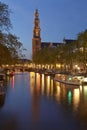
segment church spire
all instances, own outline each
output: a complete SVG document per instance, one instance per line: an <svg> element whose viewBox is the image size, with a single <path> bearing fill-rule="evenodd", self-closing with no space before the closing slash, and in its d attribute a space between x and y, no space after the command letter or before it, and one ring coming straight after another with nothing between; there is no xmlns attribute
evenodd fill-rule
<svg viewBox="0 0 87 130"><path fill-rule="evenodd" d="M33 37L40 37L40 23L39 16L38 9L36 9L34 15L34 26L33 33Z"/></svg>
<svg viewBox="0 0 87 130"><path fill-rule="evenodd" d="M35 12L35 18L38 19L39 18L38 9L36 9Z"/></svg>
<svg viewBox="0 0 87 130"><path fill-rule="evenodd" d="M39 16L38 9L36 9L34 15L34 24L33 33L32 46L32 57L39 51L41 47L41 43L40 32L40 23Z"/></svg>

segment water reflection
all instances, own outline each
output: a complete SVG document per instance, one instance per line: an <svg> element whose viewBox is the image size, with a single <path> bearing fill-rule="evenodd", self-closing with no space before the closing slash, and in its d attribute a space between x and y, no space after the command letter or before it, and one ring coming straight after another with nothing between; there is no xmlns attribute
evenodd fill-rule
<svg viewBox="0 0 87 130"><path fill-rule="evenodd" d="M79 87L78 89L74 89L73 96L73 102L74 108L76 111L79 105L80 98L80 94Z"/></svg>
<svg viewBox="0 0 87 130"><path fill-rule="evenodd" d="M23 129L27 130L29 129L32 130L52 130L50 129L61 130L69 129L74 130L72 129L78 130L82 130L86 128L87 128L87 86L77 86L79 87L65 85L58 82L55 82L52 77L42 74L31 72L29 73L23 73L17 74L13 77L7 79L8 86L5 92L6 92L5 95L0 96L0 107L2 108L0 111L0 130L10 130L8 129L15 130Z"/></svg>
<svg viewBox="0 0 87 130"><path fill-rule="evenodd" d="M14 76L12 76L12 81L11 79L12 84L12 88L14 91Z"/></svg>
<svg viewBox="0 0 87 130"><path fill-rule="evenodd" d="M5 102L5 94L0 94L0 108L2 108Z"/></svg>
<svg viewBox="0 0 87 130"><path fill-rule="evenodd" d="M42 76L42 80L41 85L42 87L41 92L43 96L44 94L44 84L45 86L44 81L44 77L45 77L43 73Z"/></svg>
<svg viewBox="0 0 87 130"><path fill-rule="evenodd" d="M31 90L31 94L34 94L31 96L35 96L35 93L40 95L46 95L50 99L54 98L57 103L63 105L68 112L68 109L71 113L71 111L77 114L76 115L80 114L79 115L79 118L84 117L83 110L84 112L84 107L85 109L85 115L87 115L87 110L86 112L87 106L87 86L71 86L62 84L58 82L54 82L53 78L52 78L49 76L45 76L44 74L40 74L36 73L36 74L31 72L30 75L30 82ZM87 119L87 116L86 117Z"/></svg>
<svg viewBox="0 0 87 130"><path fill-rule="evenodd" d="M58 81L56 85L56 90L55 97L58 102L60 101L61 94L61 90L59 85L60 85Z"/></svg>
<svg viewBox="0 0 87 130"><path fill-rule="evenodd" d="M83 88L84 94L84 100L87 101L87 86L84 86L84 90Z"/></svg>
<svg viewBox="0 0 87 130"><path fill-rule="evenodd" d="M68 102L71 106L72 100L72 92L70 90L68 93Z"/></svg>
<svg viewBox="0 0 87 130"><path fill-rule="evenodd" d="M36 73L32 72L30 72L30 82L31 90L31 94L34 94L35 90L37 94L42 94L42 95L46 94L48 97L53 95L54 91L53 93L54 89L53 90L54 86L54 81L50 76L46 76L43 74Z"/></svg>
<svg viewBox="0 0 87 130"><path fill-rule="evenodd" d="M51 76L46 76L43 74L42 74L31 72L30 75L30 83L31 89L31 93L32 95L35 90L36 90L36 92L41 94L44 95L44 94L48 96L48 97L53 96L54 96L56 100L60 101L61 99L59 98L67 98L68 96L69 100L70 100L72 101L73 99L73 104L75 105L79 103L81 91L82 91L82 87L81 89L82 86L78 87L80 86L76 87L72 86L67 86L58 82L54 82L53 78L49 77ZM84 86L84 93L86 92L86 88Z"/></svg>
<svg viewBox="0 0 87 130"><path fill-rule="evenodd" d="M6 90L6 82L4 81L0 81L0 108L3 107L3 106L5 102Z"/></svg>

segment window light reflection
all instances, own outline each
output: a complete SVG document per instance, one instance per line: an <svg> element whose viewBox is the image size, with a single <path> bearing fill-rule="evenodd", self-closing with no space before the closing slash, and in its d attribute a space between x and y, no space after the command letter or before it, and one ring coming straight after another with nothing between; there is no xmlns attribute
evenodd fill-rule
<svg viewBox="0 0 87 130"><path fill-rule="evenodd" d="M79 87L78 89L74 89L73 98L74 109L77 110L79 104L80 98L80 94Z"/></svg>
<svg viewBox="0 0 87 130"><path fill-rule="evenodd" d="M44 81L45 83L44 78L44 74L42 74L42 85L41 83L42 89L41 90L43 95L44 93Z"/></svg>

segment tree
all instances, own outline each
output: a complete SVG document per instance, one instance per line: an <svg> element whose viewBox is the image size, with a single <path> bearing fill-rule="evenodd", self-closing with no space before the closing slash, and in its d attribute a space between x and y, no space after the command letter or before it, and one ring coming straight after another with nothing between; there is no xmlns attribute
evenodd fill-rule
<svg viewBox="0 0 87 130"><path fill-rule="evenodd" d="M3 4L5 3L0 2L0 30L8 30L12 27L10 19L10 12L11 12L8 6L9 5Z"/></svg>
<svg viewBox="0 0 87 130"><path fill-rule="evenodd" d="M10 14L11 12L8 6L9 5L3 4L5 3L0 2L0 64L6 63L6 61L5 63L6 59L8 63L13 63L17 62L18 59L21 54L22 56L22 52L24 48L23 49L23 44L20 42L18 37L17 36L10 33L8 33L8 32L12 26L11 23L10 18ZM8 58L10 60L7 60Z"/></svg>
<svg viewBox="0 0 87 130"><path fill-rule="evenodd" d="M11 54L11 55L13 58L13 59L18 57L20 49L21 51L23 50L21 50L23 45L19 40L19 38L15 35L9 34L7 35L6 36L6 40L5 44L9 50Z"/></svg>
<svg viewBox="0 0 87 130"><path fill-rule="evenodd" d="M8 48L5 46L1 44L0 45L0 65L5 64L10 64L12 60L11 54Z"/></svg>
<svg viewBox="0 0 87 130"><path fill-rule="evenodd" d="M11 64L12 62L13 61L17 61L19 58L19 54L22 55L22 52L24 48L23 49L23 45L19 40L19 38L15 35L9 34L11 33L7 34L1 34L0 32L1 36L1 40L0 40L2 45L6 47L7 47L8 50L11 56L10 59L11 57ZM8 56L7 55L6 52L4 55ZM4 56L4 58L5 58L5 57ZM13 59L14 60L12 60L12 59Z"/></svg>
<svg viewBox="0 0 87 130"><path fill-rule="evenodd" d="M54 48L49 47L51 48L44 48L37 52L35 56L33 57L33 61L37 64L54 64L56 61L56 56L55 58L56 54L56 49Z"/></svg>
<svg viewBox="0 0 87 130"><path fill-rule="evenodd" d="M79 49L78 50L80 57L79 56L79 61L83 63L85 69L87 72L87 30L84 31L78 34L78 35L77 39L78 43L79 48L78 46Z"/></svg>

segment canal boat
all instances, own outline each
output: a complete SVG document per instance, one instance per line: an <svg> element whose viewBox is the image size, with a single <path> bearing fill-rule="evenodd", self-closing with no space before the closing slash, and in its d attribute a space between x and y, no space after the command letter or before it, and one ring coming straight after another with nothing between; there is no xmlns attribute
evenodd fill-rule
<svg viewBox="0 0 87 130"><path fill-rule="evenodd" d="M57 74L54 79L54 80L59 82L62 83L69 85L74 85L78 86L76 85L81 86L79 85L85 86L83 85L87 84L87 77L83 75L71 75L61 74Z"/></svg>
<svg viewBox="0 0 87 130"><path fill-rule="evenodd" d="M62 80L54 78L54 81L56 81L64 84L77 86L78 86L82 84L80 82L76 82L67 80Z"/></svg>
<svg viewBox="0 0 87 130"><path fill-rule="evenodd" d="M78 86L82 85L82 81L77 79L78 78L75 78L71 75L61 74L57 74L54 79L54 81L55 81L65 84L69 85Z"/></svg>
<svg viewBox="0 0 87 130"><path fill-rule="evenodd" d="M84 77L82 81L83 86L84 85L87 85L87 77Z"/></svg>
<svg viewBox="0 0 87 130"><path fill-rule="evenodd" d="M78 80L82 85L87 84L87 77L83 75L75 75L77 76L73 76L74 81L75 80Z"/></svg>

